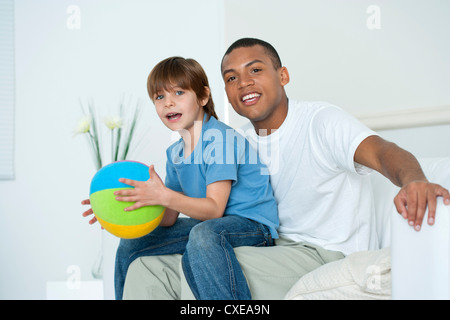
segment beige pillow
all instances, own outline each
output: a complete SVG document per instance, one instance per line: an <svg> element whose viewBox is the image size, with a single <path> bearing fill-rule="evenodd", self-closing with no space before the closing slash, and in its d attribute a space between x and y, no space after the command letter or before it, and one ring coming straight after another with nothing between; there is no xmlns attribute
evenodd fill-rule
<svg viewBox="0 0 450 320"><path fill-rule="evenodd" d="M307 274L300 279L290 290L285 298L289 300L318 299L391 299L391 275L390 252L389 248L378 250L357 252L349 255L343 259L326 264Z"/></svg>

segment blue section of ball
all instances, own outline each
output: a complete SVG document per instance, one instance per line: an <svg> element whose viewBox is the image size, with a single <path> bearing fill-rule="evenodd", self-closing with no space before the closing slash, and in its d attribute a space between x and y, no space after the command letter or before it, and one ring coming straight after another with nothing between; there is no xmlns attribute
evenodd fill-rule
<svg viewBox="0 0 450 320"><path fill-rule="evenodd" d="M134 161L129 161L125 160L112 163L103 167L96 173L91 182L90 189L90 194L94 193L101 190L116 188L126 188L132 187L118 181L120 177L121 178L125 178L133 180L142 181L147 181L149 178L149 167L142 163Z"/></svg>

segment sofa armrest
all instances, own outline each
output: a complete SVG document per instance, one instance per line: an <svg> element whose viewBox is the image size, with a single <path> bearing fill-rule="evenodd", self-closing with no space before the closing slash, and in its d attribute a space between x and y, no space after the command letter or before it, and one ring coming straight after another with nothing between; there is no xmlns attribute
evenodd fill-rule
<svg viewBox="0 0 450 320"><path fill-rule="evenodd" d="M400 215L396 211L392 213L391 228L392 296L393 299L450 299L450 279L449 275L450 271L449 259L450 251L450 206L444 206L442 198L438 198L438 202L436 214L436 220L433 226L427 225L425 217L421 231L418 232L408 225L406 220Z"/></svg>

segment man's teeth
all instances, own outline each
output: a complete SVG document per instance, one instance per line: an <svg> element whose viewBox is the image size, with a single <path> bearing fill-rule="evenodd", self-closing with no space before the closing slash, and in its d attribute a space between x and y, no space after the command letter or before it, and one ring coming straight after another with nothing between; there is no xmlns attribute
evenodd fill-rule
<svg viewBox="0 0 450 320"><path fill-rule="evenodd" d="M243 97L242 100L243 101L249 100L260 96L260 94L256 93L251 93L253 94L249 94Z"/></svg>

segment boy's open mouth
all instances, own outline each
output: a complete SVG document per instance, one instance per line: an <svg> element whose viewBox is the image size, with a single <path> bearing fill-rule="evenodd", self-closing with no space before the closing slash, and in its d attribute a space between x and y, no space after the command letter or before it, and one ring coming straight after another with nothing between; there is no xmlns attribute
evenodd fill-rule
<svg viewBox="0 0 450 320"><path fill-rule="evenodd" d="M181 118L182 114L180 113L170 113L166 115L166 116L169 121L175 121Z"/></svg>

